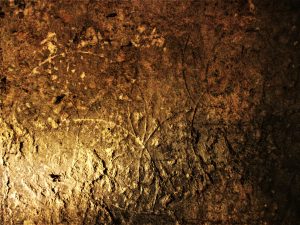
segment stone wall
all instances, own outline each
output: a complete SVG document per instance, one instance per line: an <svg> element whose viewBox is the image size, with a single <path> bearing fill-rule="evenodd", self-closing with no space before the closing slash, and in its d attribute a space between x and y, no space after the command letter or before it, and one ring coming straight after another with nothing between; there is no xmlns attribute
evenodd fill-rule
<svg viewBox="0 0 300 225"><path fill-rule="evenodd" d="M146 0L118 1L18 0L14 1L0 1L0 129L1 225L83 224L298 224L300 200L299 153L299 3L295 1L246 1L238 0L182 1L176 0L160 1Z"/></svg>

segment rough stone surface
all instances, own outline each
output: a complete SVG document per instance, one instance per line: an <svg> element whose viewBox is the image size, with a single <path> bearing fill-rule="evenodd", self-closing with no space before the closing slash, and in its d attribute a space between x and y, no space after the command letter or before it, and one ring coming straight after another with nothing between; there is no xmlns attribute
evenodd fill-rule
<svg viewBox="0 0 300 225"><path fill-rule="evenodd" d="M299 73L300 60L299 53L300 5L298 0L282 1L205 0L190 1L169 0L161 1L146 0L118 1L24 0L6 1L0 0L0 173L1 225L20 224L28 225L57 224L230 224L298 224L300 212Z"/></svg>

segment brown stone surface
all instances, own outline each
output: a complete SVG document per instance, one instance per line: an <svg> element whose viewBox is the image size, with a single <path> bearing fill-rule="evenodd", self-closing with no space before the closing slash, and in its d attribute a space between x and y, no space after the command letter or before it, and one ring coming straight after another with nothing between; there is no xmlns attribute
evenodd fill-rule
<svg viewBox="0 0 300 225"><path fill-rule="evenodd" d="M299 74L300 59L299 54L300 5L298 0L281 1L235 0L230 1L212 0L166 0L162 1L144 0L120 1L72 0L24 0L6 1L0 0L0 171L1 225L22 224L26 225L59 224L208 224L298 224L300 211Z"/></svg>

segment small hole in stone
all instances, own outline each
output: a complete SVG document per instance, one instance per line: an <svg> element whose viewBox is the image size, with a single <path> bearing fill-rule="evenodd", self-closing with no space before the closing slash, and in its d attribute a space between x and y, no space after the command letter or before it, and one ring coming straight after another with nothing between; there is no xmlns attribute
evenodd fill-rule
<svg viewBox="0 0 300 225"><path fill-rule="evenodd" d="M55 174L49 174L49 175L52 179L53 182L60 182L61 180L61 175Z"/></svg>
<svg viewBox="0 0 300 225"><path fill-rule="evenodd" d="M18 16L20 19L24 18L24 13L23 12L19 12L18 15Z"/></svg>
<svg viewBox="0 0 300 225"><path fill-rule="evenodd" d="M108 18L116 17L117 15L117 13L111 13L106 16Z"/></svg>
<svg viewBox="0 0 300 225"><path fill-rule="evenodd" d="M57 96L54 102L54 104L58 104L62 102L62 101L65 96L65 94L63 94L58 96Z"/></svg>
<svg viewBox="0 0 300 225"><path fill-rule="evenodd" d="M5 77L0 78L0 83L6 84L7 80L8 79L4 76Z"/></svg>
<svg viewBox="0 0 300 225"><path fill-rule="evenodd" d="M5 17L5 13L4 12L0 12L0 18L4 18Z"/></svg>

